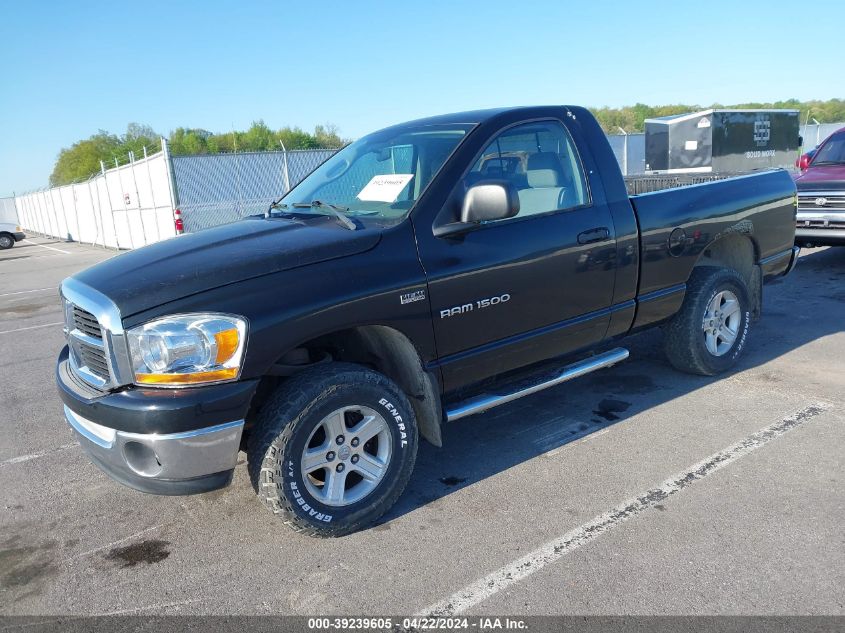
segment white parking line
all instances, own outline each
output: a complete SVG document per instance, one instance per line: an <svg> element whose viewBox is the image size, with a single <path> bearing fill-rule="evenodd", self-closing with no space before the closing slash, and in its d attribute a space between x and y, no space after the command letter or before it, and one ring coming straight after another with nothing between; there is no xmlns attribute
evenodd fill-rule
<svg viewBox="0 0 845 633"><path fill-rule="evenodd" d="M136 538L141 535L145 534L152 531L158 530L166 524L162 524L154 526L145 529L123 538L74 555L64 560L69 561L88 556L92 554Z"/></svg>
<svg viewBox="0 0 845 633"><path fill-rule="evenodd" d="M59 252L65 254L71 254L70 252L61 249L46 245L37 243L32 241L28 239L24 239L23 241L28 243L34 245L47 249Z"/></svg>
<svg viewBox="0 0 845 633"><path fill-rule="evenodd" d="M35 259L58 258L63 258L64 253L46 253L48 254L32 255L25 255L18 257L5 258L5 259L0 258L0 261L8 261L12 264L25 264Z"/></svg>
<svg viewBox="0 0 845 633"><path fill-rule="evenodd" d="M159 603L144 606L98 613L96 617L105 616L122 616L139 613L145 611L178 607L204 602L208 600L207 598L194 598L175 602Z"/></svg>
<svg viewBox="0 0 845 633"><path fill-rule="evenodd" d="M450 596L427 607L418 615L425 616L449 616L461 613L599 537L623 522L653 508L670 496L760 448L772 440L808 422L829 408L829 404L817 403L805 407L796 413L785 418L710 456L668 479L656 487L628 500L611 510L574 529L469 585Z"/></svg>
<svg viewBox="0 0 845 633"><path fill-rule="evenodd" d="M14 333L23 331L37 329L47 327L51 327L59 325L63 325L64 322L53 322L55 323L50 323L32 326L25 327L9 330L4 330L0 331L0 335L5 334Z"/></svg>
<svg viewBox="0 0 845 633"><path fill-rule="evenodd" d="M31 454L11 458L0 462L0 467L7 465L18 464L52 454L60 451L80 446L77 442L60 445L59 447Z"/></svg>
<svg viewBox="0 0 845 633"><path fill-rule="evenodd" d="M28 290L20 291L5 293L0 294L0 297L4 297L9 296L39 292L51 290L55 291L58 287L48 287L50 288L45 288Z"/></svg>

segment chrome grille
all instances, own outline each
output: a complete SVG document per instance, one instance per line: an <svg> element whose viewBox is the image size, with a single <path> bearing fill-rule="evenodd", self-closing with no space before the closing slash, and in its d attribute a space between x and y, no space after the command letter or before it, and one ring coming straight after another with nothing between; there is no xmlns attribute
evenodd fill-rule
<svg viewBox="0 0 845 633"><path fill-rule="evenodd" d="M104 331L96 316L90 312L65 299L65 318L71 365L75 374L90 385L101 389L109 386L113 381L110 369L106 344L104 340Z"/></svg>
<svg viewBox="0 0 845 633"><path fill-rule="evenodd" d="M103 348L92 345L80 340L75 340L73 344L76 355L81 365L85 367L95 375L107 381L110 377L108 366Z"/></svg>
<svg viewBox="0 0 845 633"><path fill-rule="evenodd" d="M798 204L799 208L807 211L813 210L820 211L845 210L845 192L839 191L832 191L804 192L798 191Z"/></svg>
<svg viewBox="0 0 845 633"><path fill-rule="evenodd" d="M69 350L68 370L76 377L101 392L132 383L134 376L119 309L108 297L70 276L62 282L61 293L64 302L65 328Z"/></svg>
<svg viewBox="0 0 845 633"><path fill-rule="evenodd" d="M72 312L73 324L76 329L93 338L102 339L102 330L95 316L89 312L82 309L77 306L72 306Z"/></svg>

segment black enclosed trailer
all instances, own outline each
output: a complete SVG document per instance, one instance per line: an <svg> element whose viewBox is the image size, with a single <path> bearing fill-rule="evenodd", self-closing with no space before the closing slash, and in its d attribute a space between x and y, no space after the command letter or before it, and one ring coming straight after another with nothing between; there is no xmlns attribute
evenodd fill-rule
<svg viewBox="0 0 845 633"><path fill-rule="evenodd" d="M741 172L782 167L790 168L799 154L799 110L768 109L764 110L727 110L711 109L699 112L649 119L645 120L646 173L733 172Z"/></svg>

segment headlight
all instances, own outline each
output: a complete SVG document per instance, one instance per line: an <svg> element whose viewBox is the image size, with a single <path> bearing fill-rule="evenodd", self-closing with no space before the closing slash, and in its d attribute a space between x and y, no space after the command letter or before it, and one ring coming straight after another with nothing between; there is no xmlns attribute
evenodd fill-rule
<svg viewBox="0 0 845 633"><path fill-rule="evenodd" d="M129 330L127 334L136 384L180 386L233 380L238 377L246 341L246 320L237 317L217 314L187 314L160 318Z"/></svg>

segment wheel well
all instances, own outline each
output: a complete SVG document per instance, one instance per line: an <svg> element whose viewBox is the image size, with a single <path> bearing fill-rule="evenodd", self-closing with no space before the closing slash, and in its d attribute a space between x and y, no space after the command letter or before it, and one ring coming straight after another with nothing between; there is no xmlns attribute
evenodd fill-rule
<svg viewBox="0 0 845 633"><path fill-rule="evenodd" d="M279 360L280 366L288 368L297 365L304 367L312 366L306 363L323 362L330 360L356 363L378 371L394 381L405 393L414 410L420 433L424 439L437 446L442 446L441 423L443 414L437 377L425 371L421 358L412 342L402 332L386 326L369 325L346 329L312 339L285 353ZM273 386L279 382L275 379Z"/></svg>
<svg viewBox="0 0 845 633"><path fill-rule="evenodd" d="M729 233L719 238L708 246L703 252L694 267L709 266L718 266L732 269L741 275L746 283L753 301L752 312L753 317L757 318L761 312L762 296L762 270L756 263L758 256L756 246L748 236L737 233Z"/></svg>

